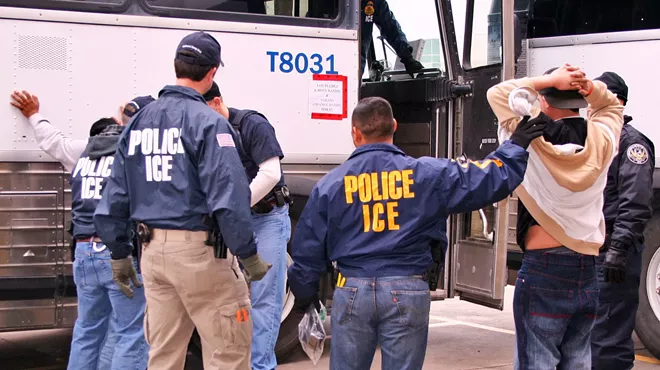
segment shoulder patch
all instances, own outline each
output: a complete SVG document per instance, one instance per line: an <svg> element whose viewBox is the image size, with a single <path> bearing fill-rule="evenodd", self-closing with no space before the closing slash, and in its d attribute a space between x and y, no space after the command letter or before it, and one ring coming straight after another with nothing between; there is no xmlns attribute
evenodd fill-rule
<svg viewBox="0 0 660 370"><path fill-rule="evenodd" d="M218 143L220 147L235 147L235 144L233 138L230 134L224 133L222 134L217 134L216 136Z"/></svg>
<svg viewBox="0 0 660 370"><path fill-rule="evenodd" d="M647 162L649 158L649 154L647 150L643 145L639 144L633 144L628 147L627 152L627 156L630 161L634 163L639 165L643 164Z"/></svg>

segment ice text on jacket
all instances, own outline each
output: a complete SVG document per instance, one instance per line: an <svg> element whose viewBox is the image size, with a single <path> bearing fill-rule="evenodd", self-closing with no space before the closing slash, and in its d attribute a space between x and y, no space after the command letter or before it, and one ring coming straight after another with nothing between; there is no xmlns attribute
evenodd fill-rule
<svg viewBox="0 0 660 370"><path fill-rule="evenodd" d="M399 230L400 226L397 224L398 210L398 200L405 198L414 198L415 194L410 187L414 184L412 168L401 171L397 170L371 173L364 173L357 175L348 175L344 177L344 187L347 204L352 204L356 198L362 203L362 207L364 227L364 232L378 232Z"/></svg>
<svg viewBox="0 0 660 370"><path fill-rule="evenodd" d="M87 157L82 157L79 159L73 172L73 178L80 174L82 180L81 187L81 199L101 199L102 187L102 181L111 174L112 165L114 160L114 156L107 156L92 160Z"/></svg>
<svg viewBox="0 0 660 370"><path fill-rule="evenodd" d="M145 167L146 181L151 182L172 181L171 174L173 156L185 153L184 148L181 142L180 129L175 127L162 130L155 128L147 128L140 130L131 130L127 155L132 157L137 151L139 146L140 153L145 157Z"/></svg>

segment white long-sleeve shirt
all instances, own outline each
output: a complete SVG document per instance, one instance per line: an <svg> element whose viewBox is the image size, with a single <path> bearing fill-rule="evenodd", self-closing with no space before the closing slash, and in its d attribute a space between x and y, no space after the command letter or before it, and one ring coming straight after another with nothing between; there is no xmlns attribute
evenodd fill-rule
<svg viewBox="0 0 660 370"><path fill-rule="evenodd" d="M72 172L77 162L87 145L88 140L84 139L72 139L64 135L59 129L55 127L40 113L35 113L28 120L34 131L37 142L40 148L45 152L58 161L70 172Z"/></svg>
<svg viewBox="0 0 660 370"><path fill-rule="evenodd" d="M259 169L257 174L250 184L251 198L250 205L253 206L260 200L266 196L280 180L281 176L280 157L273 157L259 164Z"/></svg>

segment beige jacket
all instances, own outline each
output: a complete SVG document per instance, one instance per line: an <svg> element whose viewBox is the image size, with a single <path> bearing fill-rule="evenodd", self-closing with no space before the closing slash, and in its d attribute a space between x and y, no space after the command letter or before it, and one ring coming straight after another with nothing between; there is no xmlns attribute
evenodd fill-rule
<svg viewBox="0 0 660 370"><path fill-rule="evenodd" d="M528 167L522 185L515 191L518 197L541 227L563 245L579 253L596 256L605 239L605 224L602 212L603 204L603 192L606 184L608 168L617 152L620 133L623 123L623 107L614 94L607 90L606 84L595 80L593 91L586 99L591 107L587 122L587 138L583 150L577 153L572 152L567 155L566 146L553 145L541 137L533 141L528 149L530 155ZM487 94L488 102L498 119L501 131L511 133L522 118L509 107L509 94L519 87L535 93L531 79L522 79L505 81L489 89ZM541 112L535 106L532 110L532 117L536 117Z"/></svg>

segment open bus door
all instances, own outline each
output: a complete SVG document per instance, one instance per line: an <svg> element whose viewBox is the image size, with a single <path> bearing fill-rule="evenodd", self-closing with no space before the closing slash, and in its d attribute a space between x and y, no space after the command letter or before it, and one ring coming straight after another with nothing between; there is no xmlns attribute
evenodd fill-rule
<svg viewBox="0 0 660 370"><path fill-rule="evenodd" d="M375 81L366 78L360 89L360 98L375 96L383 97L390 102L399 127L393 142L412 157L429 156L441 158L454 158L463 154L470 159L481 159L498 147L496 119L486 100L486 90L502 80L502 76L513 77L513 63L507 59L502 63L502 46L513 59L513 41L507 39L503 46L501 24L505 24L504 33L513 35L512 22L502 22L501 3L497 0L429 0L416 3L415 17L409 16L403 5L390 1L390 6L414 47L414 54L427 67L439 53L444 60L432 67L423 70L412 78L403 70L388 69L387 52L383 52L384 62L374 64L385 71L369 74ZM494 207L470 214L452 216L448 226L449 247L438 288L432 295L433 299L451 298L456 295L471 302L502 309L507 275L508 199ZM466 24L464 33L465 45L459 49L454 24ZM505 0L505 19L513 19L513 0ZM404 21L408 17L425 26L426 30L419 32L411 22ZM483 232L483 224L495 225L490 241L488 231ZM427 45L433 45L435 36L440 40L440 52ZM372 51L367 66L372 66L376 57ZM377 53L380 43L374 38ZM452 4L458 9L456 15L452 11ZM437 36L430 35L432 27ZM435 14L428 18L434 7ZM481 23L475 21L477 14Z"/></svg>
<svg viewBox="0 0 660 370"><path fill-rule="evenodd" d="M438 0L438 6L446 52L449 78L461 84L470 86L470 94L458 96L453 103L454 137L453 148L454 156L461 155L468 159L481 159L497 148L497 120L486 99L486 90L503 80L514 77L514 31L513 0L471 0L453 1ZM504 303L504 293L507 282L507 249L510 231L516 225L509 225L510 197L495 205L469 214L456 215L451 218L450 239L450 253L449 296L460 295L461 299L502 310ZM465 25L462 46L458 39L461 29L454 30L461 24Z"/></svg>

